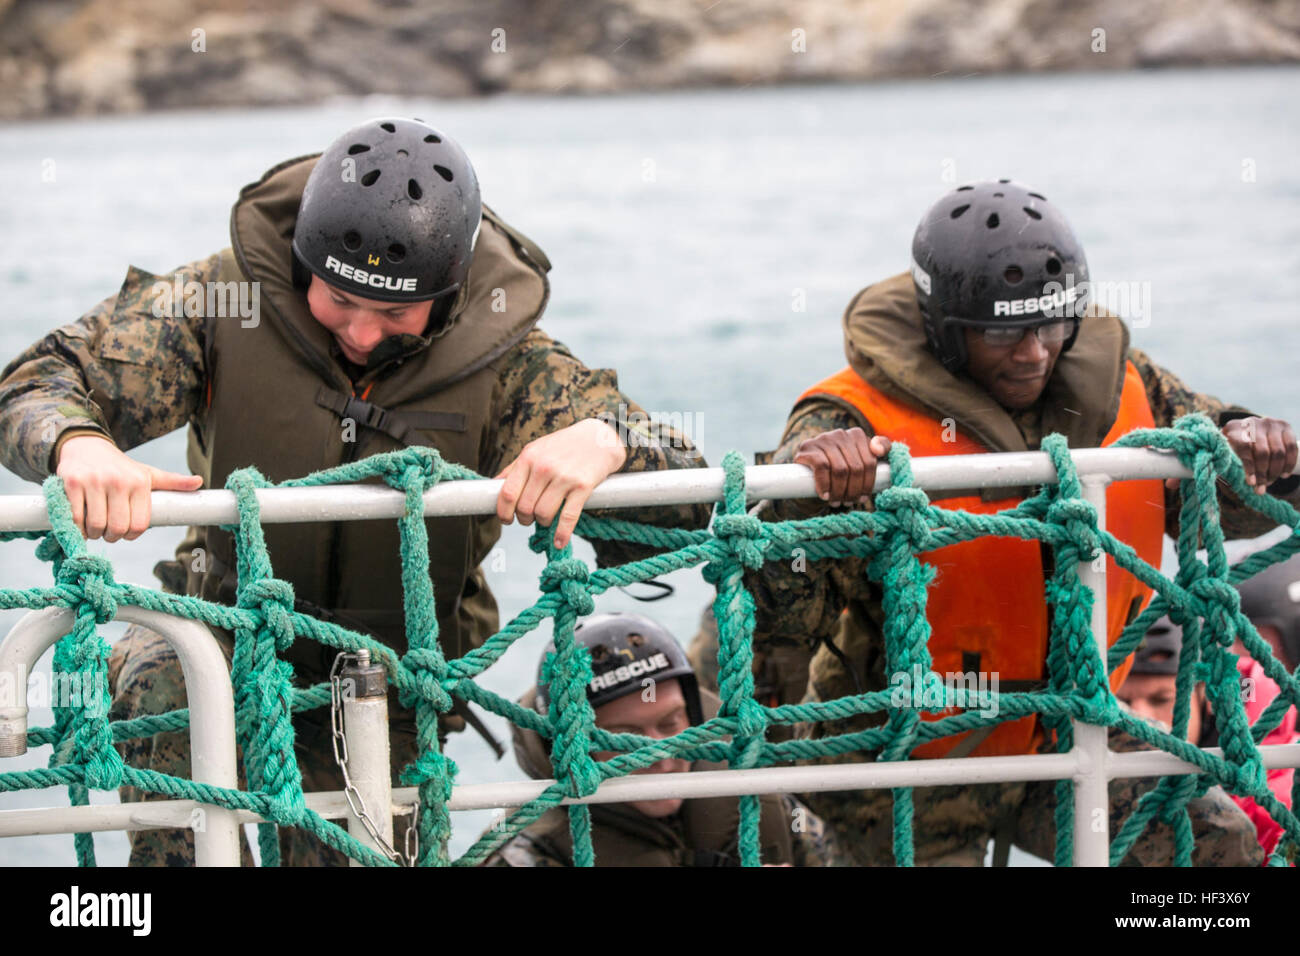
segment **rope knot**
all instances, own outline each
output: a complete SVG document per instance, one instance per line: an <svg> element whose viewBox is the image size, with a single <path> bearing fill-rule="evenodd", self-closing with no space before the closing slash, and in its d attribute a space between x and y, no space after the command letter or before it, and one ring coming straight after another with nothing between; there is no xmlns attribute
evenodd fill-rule
<svg viewBox="0 0 1300 956"><path fill-rule="evenodd" d="M112 735L106 721L100 720L88 736L92 738L87 744L88 753L84 754L85 785L90 789L103 790L116 790L121 786L124 775L124 762L112 745Z"/></svg>
<svg viewBox="0 0 1300 956"><path fill-rule="evenodd" d="M752 570L762 569L765 550L763 543L764 533L763 522L756 516L745 514L718 514L714 520L714 534L723 540L744 566Z"/></svg>
<svg viewBox="0 0 1300 956"><path fill-rule="evenodd" d="M404 667L413 675L415 695L431 703L437 711L446 713L452 709L453 703L449 693L440 681L446 677L447 667L444 657L437 648L416 648L408 651L401 659ZM403 694L403 703L410 707L414 702L410 695Z"/></svg>
<svg viewBox="0 0 1300 956"><path fill-rule="evenodd" d="M1097 529L1097 509L1087 500L1080 498L1063 498L1057 497L1048 507L1046 517L1048 522L1062 528L1082 561L1096 556L1100 548L1100 539Z"/></svg>
<svg viewBox="0 0 1300 956"><path fill-rule="evenodd" d="M406 490L415 485L422 491L437 484L441 477L443 460L437 450L426 446L411 446L403 451L392 455L383 462L382 478L385 482L400 490Z"/></svg>
<svg viewBox="0 0 1300 956"><path fill-rule="evenodd" d="M257 609L262 612L266 625L274 636L276 650L281 651L287 650L294 640L292 617L294 605L294 589L289 581L270 577L251 581L239 589L238 606L248 609Z"/></svg>
<svg viewBox="0 0 1300 956"><path fill-rule="evenodd" d="M435 794L437 799L444 803L450 799L453 787L453 782L458 769L456 763L437 750L429 749L423 751L413 763L404 768L400 776L401 781L405 784L419 786L431 781L435 784Z"/></svg>
<svg viewBox="0 0 1300 956"><path fill-rule="evenodd" d="M733 745L733 753L729 761L730 767L738 769L748 769L758 766L762 754L764 743L762 736L758 735L746 739L743 744Z"/></svg>
<svg viewBox="0 0 1300 956"><path fill-rule="evenodd" d="M767 718L765 710L753 697L748 697L740 701L737 711L737 737L752 737L761 740L767 725Z"/></svg>
<svg viewBox="0 0 1300 956"><path fill-rule="evenodd" d="M96 622L102 624L112 621L117 613L117 603L110 592L114 583L111 563L104 557L83 552L66 557L63 561L58 574L59 583L64 586L74 588L80 592L83 602L94 610Z"/></svg>
<svg viewBox="0 0 1300 956"><path fill-rule="evenodd" d="M927 551L931 533L926 517L930 505L928 497L921 488L892 486L876 494L875 510L889 515L894 519L897 528L903 532L913 552Z"/></svg>
<svg viewBox="0 0 1300 956"><path fill-rule="evenodd" d="M1216 577L1204 576L1192 582L1187 588L1189 593L1202 603L1201 615L1208 620L1220 616L1225 627L1216 628L1215 640L1226 647L1231 646L1237 637L1235 623L1240 613L1241 604L1239 591L1226 581Z"/></svg>
<svg viewBox="0 0 1300 956"><path fill-rule="evenodd" d="M594 600L586 588L589 578L589 571L585 563L579 559L568 557L552 560L543 570L541 576L541 586L544 591L560 591L567 603L581 616L590 615L594 610Z"/></svg>
<svg viewBox="0 0 1300 956"><path fill-rule="evenodd" d="M1174 425L1176 436L1172 446L1185 466L1194 468L1194 460L1201 454L1209 453L1216 474L1227 474L1238 462L1224 434L1204 415L1194 414L1180 418Z"/></svg>

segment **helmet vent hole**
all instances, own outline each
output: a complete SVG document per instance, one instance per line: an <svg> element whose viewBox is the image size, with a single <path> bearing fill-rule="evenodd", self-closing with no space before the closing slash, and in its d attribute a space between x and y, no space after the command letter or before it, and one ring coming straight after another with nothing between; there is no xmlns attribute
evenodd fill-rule
<svg viewBox="0 0 1300 956"><path fill-rule="evenodd" d="M394 243L389 246L387 250L387 257L391 263L399 263L405 258L406 252L405 246L400 243Z"/></svg>
<svg viewBox="0 0 1300 956"><path fill-rule="evenodd" d="M450 182L453 180L453 172L448 168L441 165L434 165L434 169L445 181Z"/></svg>
<svg viewBox="0 0 1300 956"><path fill-rule="evenodd" d="M998 182L1004 184L1009 183L1012 181L1011 180L1007 178L1003 178L998 180Z"/></svg>
<svg viewBox="0 0 1300 956"><path fill-rule="evenodd" d="M1056 275L1061 272L1062 266L1059 260L1055 257L1049 257L1046 263L1046 269L1049 274Z"/></svg>
<svg viewBox="0 0 1300 956"><path fill-rule="evenodd" d="M409 155L408 151L404 149L399 149L396 153L397 157L402 158L407 158Z"/></svg>
<svg viewBox="0 0 1300 956"><path fill-rule="evenodd" d="M423 192L418 182L411 178L408 182L407 189L409 197L413 200L417 200L421 199Z"/></svg>
<svg viewBox="0 0 1300 956"><path fill-rule="evenodd" d="M362 239L359 233L355 231L348 231L343 238L343 244L346 249L353 252L359 249L362 243Z"/></svg>
<svg viewBox="0 0 1300 956"><path fill-rule="evenodd" d="M599 662L604 660L610 656L609 648L604 643L590 648L591 657L593 662Z"/></svg>
<svg viewBox="0 0 1300 956"><path fill-rule="evenodd" d="M365 174L361 179L362 185L368 187L373 185L379 178L381 174L379 170L373 170Z"/></svg>
<svg viewBox="0 0 1300 956"><path fill-rule="evenodd" d="M379 124L381 128L390 133L394 133L396 130L395 125L389 122Z"/></svg>
<svg viewBox="0 0 1300 956"><path fill-rule="evenodd" d="M1032 197L1040 200L1046 202L1045 197L1040 194L1033 192L1027 194Z"/></svg>
<svg viewBox="0 0 1300 956"><path fill-rule="evenodd" d="M964 204L952 210L949 216L953 219L957 219L970 208L969 204Z"/></svg>
<svg viewBox="0 0 1300 956"><path fill-rule="evenodd" d="M993 194L994 198L1004 198L1004 193L1000 192L998 192Z"/></svg>
<svg viewBox="0 0 1300 956"><path fill-rule="evenodd" d="M441 138L433 134L430 134L425 136L423 141L426 143L441 143Z"/></svg>
<svg viewBox="0 0 1300 956"><path fill-rule="evenodd" d="M1042 220L1042 215L1038 211L1030 207L1023 207L1023 211L1034 220Z"/></svg>
<svg viewBox="0 0 1300 956"><path fill-rule="evenodd" d="M646 640L642 634L629 634L628 639L629 644L635 647L639 647L644 645Z"/></svg>
<svg viewBox="0 0 1300 956"><path fill-rule="evenodd" d="M1008 284L1014 285L1019 283L1024 277L1023 271L1018 265L1010 265L1004 271L1004 278Z"/></svg>
<svg viewBox="0 0 1300 956"><path fill-rule="evenodd" d="M974 188L972 185L965 185L958 188L956 191L968 191Z"/></svg>
<svg viewBox="0 0 1300 956"><path fill-rule="evenodd" d="M990 230L998 227L1000 223L999 217L995 212L989 215L986 221L986 225Z"/></svg>
<svg viewBox="0 0 1300 956"><path fill-rule="evenodd" d="M351 145L347 151L349 155L354 155L365 152L370 150L370 146L366 144L361 144L359 143Z"/></svg>

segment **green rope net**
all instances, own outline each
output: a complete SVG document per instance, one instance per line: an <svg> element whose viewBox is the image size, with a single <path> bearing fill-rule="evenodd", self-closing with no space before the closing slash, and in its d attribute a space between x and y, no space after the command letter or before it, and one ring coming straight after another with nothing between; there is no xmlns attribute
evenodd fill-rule
<svg viewBox="0 0 1300 956"><path fill-rule="evenodd" d="M109 562L86 551L59 478L43 484L52 531L0 537L39 539L36 554L53 563L54 587L0 590L0 609L73 608L74 628L56 645L55 671L80 673L83 687L100 689L77 707L56 707L54 726L29 730L28 745L55 744L48 768L0 774L0 792L66 785L73 805L86 804L89 790L123 786L261 815L259 842L264 866L279 863L275 827L299 827L366 865L393 863L306 807L293 745L292 713L329 703L329 684L294 689L292 667L278 656L296 640L312 640L346 652L366 648L416 712L419 754L400 779L419 788L418 866L475 865L562 800L592 794L600 783L674 756L746 769L875 750L881 760L902 760L927 741L1038 713L1063 752L1072 746L1071 719L1120 730L1201 768L1198 774L1163 777L1138 803L1111 843L1111 863L1117 863L1154 819L1174 828L1176 865L1190 865L1194 839L1186 804L1215 784L1256 801L1286 829L1268 863L1288 866L1300 847L1300 820L1269 791L1257 745L1300 700L1300 686L1241 612L1235 584L1300 550L1300 514L1284 501L1251 492L1241 464L1215 426L1203 416L1187 416L1173 428L1133 431L1115 445L1171 449L1195 476L1183 481L1178 575L1171 581L1098 526L1061 435L1043 439L1059 479L1012 509L985 516L935 507L913 481L908 448L896 441L889 455L893 486L875 495L875 510L769 523L745 513L744 460L733 451L724 458L725 488L710 531L663 528L584 515L576 530L585 537L635 542L658 550L643 560L596 570L553 543L549 529L537 528L529 546L547 557L537 601L479 647L452 661L440 649L421 495L442 480L482 477L419 446L282 482L281 487L352 483L377 476L406 495L405 515L399 518L408 652L402 655L364 635L295 611L291 585L275 577L264 542L255 490L274 486L251 467L231 474L226 486L238 496L238 592L234 607L115 582ZM770 560L865 558L871 578L882 583L888 673L922 672L932 682L925 589L935 572L916 555L986 534L1044 542L1056 555L1046 594L1053 611L1045 692L997 694L995 717L973 709L931 721L887 690L813 703L764 707L752 695L754 604L742 577ZM584 692L591 675L589 655L574 639L574 624L605 591L698 565L716 590L721 708L716 717L665 740L599 730ZM187 710L110 723L106 670L109 649L96 627L114 618L118 605L133 605L227 629L235 634L232 678L247 790L226 789L125 765L113 743L188 727ZM450 796L457 766L441 752L436 724L455 698L475 704L549 739L556 782L452 861L448 852ZM1150 625L1165 612L1184 628L1173 734L1121 711L1106 678L1136 647ZM1090 629L1093 593L1079 581L1078 565L1100 549L1155 591L1154 598L1101 660ZM556 654L547 664L553 701L545 717L484 689L474 681L518 639L549 618L553 623ZM1215 487L1221 479L1249 506L1294 533L1231 568L1226 560ZM1232 646L1238 637L1281 691L1252 727L1246 719ZM768 742L768 727L888 712L884 724L831 737ZM1224 754L1213 756L1184 740L1194 683L1206 684ZM894 857L901 866L913 863L911 789L894 789ZM739 845L743 866L760 865L758 797L739 797ZM1071 783L1058 783L1055 864L1071 865L1074 817ZM590 813L585 805L568 806L576 865L593 865ZM91 834L75 837L79 864L95 865ZM961 705L953 688L944 688L943 709ZM617 755L599 763L591 753L603 750Z"/></svg>

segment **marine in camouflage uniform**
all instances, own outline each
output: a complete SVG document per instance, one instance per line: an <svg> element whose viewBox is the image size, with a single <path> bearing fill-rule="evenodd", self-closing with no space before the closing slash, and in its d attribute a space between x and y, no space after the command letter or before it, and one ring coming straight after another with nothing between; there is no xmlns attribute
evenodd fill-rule
<svg viewBox="0 0 1300 956"><path fill-rule="evenodd" d="M887 688L880 584L869 580L863 559L808 561L806 569L771 561L759 572L747 572L745 580L757 603L755 647L779 648L793 677L808 673L806 700L825 701L860 693L857 682L827 645L832 643L856 671L865 691ZM982 865L990 838L1000 834L1002 847L1010 840L1033 854L1052 858L1054 782L920 788L914 789L916 862L922 865ZM828 822L862 865L892 865L892 801L888 791L873 791L808 794L804 799ZM1198 838L1195 865L1257 865L1262 860L1248 820L1219 787L1189 805ZM1127 359L1137 368L1157 427L1167 427L1183 415L1200 411L1221 425L1254 415L1249 410L1194 391L1138 348L1126 348ZM803 442L832 430L860 428L869 436L875 433L868 419L847 403L828 397L811 397L795 404L776 452L756 454L756 463L790 463ZM1247 509L1221 486L1222 527L1229 538L1254 537L1272 529L1267 519ZM1173 862L1172 832L1164 824L1152 824L1125 860L1125 864L1158 865ZM850 510L815 499L765 501L757 513L766 521L791 520ZM1112 781L1112 835L1154 778ZM883 714L800 727L800 736L824 737L883 724ZM1019 412L1008 411L1029 449L1037 449L1043 437L1041 402ZM1179 495L1166 487L1166 533L1177 538ZM1293 476L1274 483L1269 492L1300 504L1299 479ZM705 627L692 653L698 660L716 655L716 626L712 638ZM1128 736L1111 731L1112 750L1136 747ZM911 283L910 275L888 280L891 295ZM851 305L845 317L846 338L850 336ZM874 759L875 753L854 755L853 759ZM852 506L870 510L870 501ZM788 693L779 702L796 702ZM772 683L788 688L790 680Z"/></svg>
<svg viewBox="0 0 1300 956"><path fill-rule="evenodd" d="M251 278L248 269L262 269L262 330L272 323L283 337L317 335L323 342L322 393L347 389L368 421L359 421L346 460L414 444L438 444L391 409L367 406L364 397L444 354L475 347L485 355L476 372L495 376L483 390L485 407L464 410L483 426L468 437L480 449L476 459L457 462L491 477L519 456L529 442L590 417L618 426L627 454L623 473L706 465L684 434L647 421L640 407L620 391L613 370L588 368L536 325L550 290L544 275L550 266L541 250L486 209L469 277L451 311L452 323L438 334L397 336L379 344L365 369L346 360L334 338L306 317L306 300L287 276L293 218L314 158L283 163L244 191L232 217L233 247L159 277L131 268L121 289L76 321L50 333L12 361L0 376L0 461L19 476L38 483L54 471L60 444L78 434L97 433L125 450L189 425L191 470L205 474L197 454L243 456L276 481L324 466L273 471L263 459L282 453L275 433L252 443L235 428L214 439L211 430L214 401L259 403L247 427L259 428L259 416L282 415L284 442L292 441L298 416L320 415L316 393L284 394L282 380L238 363L256 363L259 349L241 345L235 319L198 310L156 309L160 291L176 282L201 284ZM444 653L456 657L498 630L496 606L478 566L501 534L496 517L429 519L431 558L467 575L461 595L437 592ZM187 705L179 663L162 637L134 625L113 649L114 720L161 713ZM319 711L294 717L297 754L305 790L340 790L343 782L332 756L327 715ZM194 550L214 529L191 528L174 562L160 569L172 588L209 596L214 549ZM129 765L189 776L188 735L171 733L118 745ZM189 865L193 859L193 835L190 831L156 830L130 833L132 865ZM415 758L415 713L390 694L394 773ZM610 512L614 516L667 526L702 527L710 513L704 505ZM332 651L299 639L287 653L302 687L326 679ZM304 833L283 832L283 861L289 864L343 864L344 858ZM267 527L273 560L283 563L306 526ZM594 541L602 566L646 556L642 546ZM405 649L399 593L388 608L387 629L375 628L399 653ZM493 302L509 289L511 311L527 300L531 311L503 332ZM371 523L363 531L334 524L334 534L389 535L396 555L396 530ZM439 556L440 530L453 526L466 550ZM337 581L330 588L379 589L379 580ZM224 387L213 347L224 341L227 351ZM442 735L465 726L457 715L444 715ZM164 798L123 788L123 800ZM258 395L277 385L283 390L268 403ZM234 640L218 633L229 659ZM297 609L330 615L325 604ZM299 542L296 551L328 550ZM277 548L270 534L289 534ZM300 315L297 329L284 316ZM267 347L284 347L272 336Z"/></svg>

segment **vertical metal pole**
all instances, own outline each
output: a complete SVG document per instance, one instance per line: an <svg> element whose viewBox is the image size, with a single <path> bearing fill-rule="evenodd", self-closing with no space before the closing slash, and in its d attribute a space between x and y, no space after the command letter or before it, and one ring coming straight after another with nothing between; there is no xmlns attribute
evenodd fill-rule
<svg viewBox="0 0 1300 956"><path fill-rule="evenodd" d="M348 830L354 838L382 854L387 854L393 843L392 794L386 674L382 666L370 662L368 651L362 649L340 674L346 747L345 786L356 793L355 802L349 798ZM350 866L363 866L358 860L350 860ZM385 845L375 838L376 831ZM369 819L363 821L358 810Z"/></svg>
<svg viewBox="0 0 1300 956"><path fill-rule="evenodd" d="M1109 861L1108 728L1094 726L1075 720L1073 724L1074 752L1080 766L1074 777L1074 862L1076 866L1106 867ZM1079 567L1081 582L1093 591L1092 631L1102 662L1106 660L1108 647L1106 558L1103 551L1100 559L1084 560ZM1099 528L1105 528L1107 475L1095 475L1082 478L1083 497L1096 507Z"/></svg>

